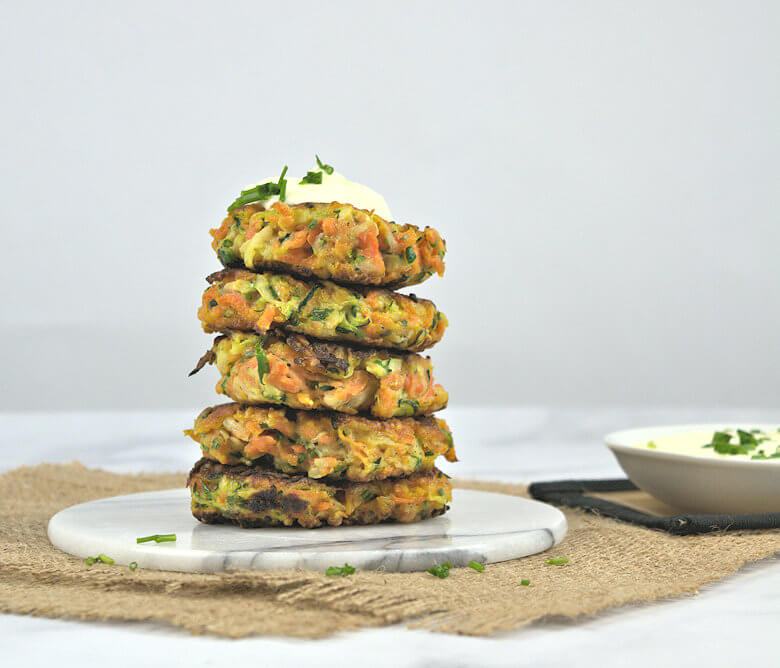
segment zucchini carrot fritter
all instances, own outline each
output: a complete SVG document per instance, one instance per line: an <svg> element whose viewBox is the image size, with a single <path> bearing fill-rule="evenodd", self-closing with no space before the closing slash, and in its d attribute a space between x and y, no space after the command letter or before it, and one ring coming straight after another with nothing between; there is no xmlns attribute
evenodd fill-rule
<svg viewBox="0 0 780 668"><path fill-rule="evenodd" d="M431 417L378 420L344 414L294 410L274 407L247 406L231 403L205 409L197 418L193 428L184 432L200 444L205 458L229 465L261 465L282 473L304 475L317 479L329 476L354 481L367 481L401 476L432 469L437 456L442 455L449 461L456 461L451 433L443 420Z"/></svg>
<svg viewBox="0 0 780 668"><path fill-rule="evenodd" d="M237 330L264 333L271 328L278 328L328 340L340 340L366 345L416 351L424 350L440 340L447 325L446 317L429 301L379 288L344 287L329 281L305 280L282 274L267 272L256 274L245 270L231 269L212 274L207 280L212 284L204 292L198 315L206 332Z"/></svg>
<svg viewBox="0 0 780 668"><path fill-rule="evenodd" d="M245 527L291 526L296 524L306 528L315 528L326 524L334 526L345 525L376 524L385 521L414 522L440 515L446 511L451 500L452 486L447 476L435 469L404 477L361 483L336 480L320 481L303 476L284 475L258 467L227 466L202 458L195 465L188 478L193 516L205 523L233 523Z"/></svg>
<svg viewBox="0 0 780 668"><path fill-rule="evenodd" d="M232 210L219 227L210 231L213 238L212 246L225 267L241 267L251 270L273 270L349 283L390 287L398 287L419 284L434 273L443 276L445 244L436 230L389 222L372 212L338 202L293 204L276 202L267 210L260 204L249 204Z"/></svg>

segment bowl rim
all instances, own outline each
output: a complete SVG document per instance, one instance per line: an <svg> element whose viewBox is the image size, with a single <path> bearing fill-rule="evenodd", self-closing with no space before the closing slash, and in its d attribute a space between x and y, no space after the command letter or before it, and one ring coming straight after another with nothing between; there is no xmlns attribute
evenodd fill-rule
<svg viewBox="0 0 780 668"><path fill-rule="evenodd" d="M747 460L705 457L693 454L671 452L646 448L636 444L643 441L647 441L664 436L678 435L687 431L716 431L727 428L733 429L737 425L745 425L749 428L775 431L779 428L777 424L733 420L728 422L715 423L660 425L619 430L607 434L604 438L606 446L615 453L617 452L676 462L694 464L719 468L740 468L754 470L772 470L780 467L780 459L768 460Z"/></svg>

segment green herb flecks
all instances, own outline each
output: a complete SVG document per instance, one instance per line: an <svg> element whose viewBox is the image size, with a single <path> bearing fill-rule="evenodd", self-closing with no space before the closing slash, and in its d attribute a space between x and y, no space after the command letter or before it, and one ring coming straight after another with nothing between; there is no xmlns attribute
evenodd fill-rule
<svg viewBox="0 0 780 668"><path fill-rule="evenodd" d="M732 435L724 431L715 432L710 443L703 446L705 448L711 448L719 454L730 455L745 455L756 449L758 442L754 435L749 432L741 430L736 430L739 437L739 443L731 443Z"/></svg>
<svg viewBox="0 0 780 668"><path fill-rule="evenodd" d="M345 334L358 335L359 333L358 329L354 326L347 322L343 321L335 327L336 332Z"/></svg>
<svg viewBox="0 0 780 668"><path fill-rule="evenodd" d="M323 164L318 155L315 155L316 161L319 168L328 174L332 174L334 172L334 168L327 164Z"/></svg>
<svg viewBox="0 0 780 668"><path fill-rule="evenodd" d="M435 565L426 572L430 573L430 574L441 579L447 578L450 574L450 570L453 566L449 561L441 565Z"/></svg>
<svg viewBox="0 0 780 668"><path fill-rule="evenodd" d="M319 284L312 287L300 303L295 312L301 314L304 307L305 307L314 294L321 286Z"/></svg>
<svg viewBox="0 0 780 668"><path fill-rule="evenodd" d="M411 246L406 248L405 253L405 257L407 262L411 265L415 261L417 256L413 248Z"/></svg>
<svg viewBox="0 0 780 668"><path fill-rule="evenodd" d="M407 405L411 408L411 412L404 411L403 415L414 415L419 409L419 404L416 400L403 398L398 400L397 404L399 408L404 407L402 406Z"/></svg>
<svg viewBox="0 0 780 668"><path fill-rule="evenodd" d="M259 380L262 384L264 376L270 371L270 365L266 354L263 348L264 340L260 339L255 344L255 355L257 362L257 367Z"/></svg>
<svg viewBox="0 0 780 668"><path fill-rule="evenodd" d="M652 449L657 449L658 446L652 441L649 441L646 445L647 448Z"/></svg>
<svg viewBox="0 0 780 668"><path fill-rule="evenodd" d="M750 457L754 460L759 460L780 459L780 446L778 446L775 452L771 454L767 454L763 449L758 451L758 452Z"/></svg>
<svg viewBox="0 0 780 668"><path fill-rule="evenodd" d="M522 586L529 586L530 584L530 580L528 579L521 579L520 584Z"/></svg>
<svg viewBox="0 0 780 668"><path fill-rule="evenodd" d="M737 432L739 439L741 445L751 445L754 447L759 443L756 437L753 433L738 429Z"/></svg>
<svg viewBox="0 0 780 668"><path fill-rule="evenodd" d="M300 184L322 184L322 171L308 171L306 175L301 179Z"/></svg>
<svg viewBox="0 0 780 668"><path fill-rule="evenodd" d="M468 564L469 567L476 571L480 573L484 572L485 568L486 567L482 564L478 562L474 561L470 561Z"/></svg>
<svg viewBox="0 0 780 668"><path fill-rule="evenodd" d="M339 567L335 566L329 567L326 571L326 576L337 576L344 577L349 576L355 573L356 569L348 564L346 562L343 567Z"/></svg>
<svg viewBox="0 0 780 668"><path fill-rule="evenodd" d="M234 265L240 260L231 248L232 244L229 240L224 240L217 250L217 255L220 262L226 267Z"/></svg>
<svg viewBox="0 0 780 668"><path fill-rule="evenodd" d="M132 571L135 571L138 567L138 563L134 561L128 564L128 568Z"/></svg>
<svg viewBox="0 0 780 668"><path fill-rule="evenodd" d="M328 308L313 308L307 317L311 320L317 321L321 321L326 320L332 311L332 309Z"/></svg>
<svg viewBox="0 0 780 668"><path fill-rule="evenodd" d="M141 537L136 538L137 545L138 544L149 542L161 543L164 542L176 542L176 534L155 534L149 536Z"/></svg>
<svg viewBox="0 0 780 668"><path fill-rule="evenodd" d="M568 558L564 557L560 557L558 558L553 558L547 559L544 563L548 565L562 566L568 564Z"/></svg>

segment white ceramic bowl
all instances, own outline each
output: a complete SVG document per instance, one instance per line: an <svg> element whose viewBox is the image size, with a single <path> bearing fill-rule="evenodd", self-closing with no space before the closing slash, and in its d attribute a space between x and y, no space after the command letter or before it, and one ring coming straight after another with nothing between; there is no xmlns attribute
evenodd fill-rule
<svg viewBox="0 0 780 668"><path fill-rule="evenodd" d="M624 430L606 435L605 441L629 479L641 489L669 505L682 511L701 513L747 513L780 512L780 460L745 460L707 457L669 452L645 447L646 442L691 431L711 432L734 427L772 431L778 426L733 422L728 424L682 425Z"/></svg>

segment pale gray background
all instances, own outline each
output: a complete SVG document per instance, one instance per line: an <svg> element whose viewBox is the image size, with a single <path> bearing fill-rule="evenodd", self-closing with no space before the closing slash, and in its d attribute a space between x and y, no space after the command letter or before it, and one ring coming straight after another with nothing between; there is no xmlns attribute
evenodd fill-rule
<svg viewBox="0 0 780 668"><path fill-rule="evenodd" d="M397 220L436 226L448 241L447 275L416 288L447 312L452 326L432 357L455 403L673 403L773 407L780 398L780 232L778 228L778 3L736 2L420 2L94 2L48 3L27 1L0 6L0 149L2 221L2 409L36 409L181 407L195 409L215 401L213 368L188 381L185 374L210 342L194 317L205 275L218 267L207 236L240 186L278 172L285 162L295 174L309 168L315 151L339 170L383 192Z"/></svg>

